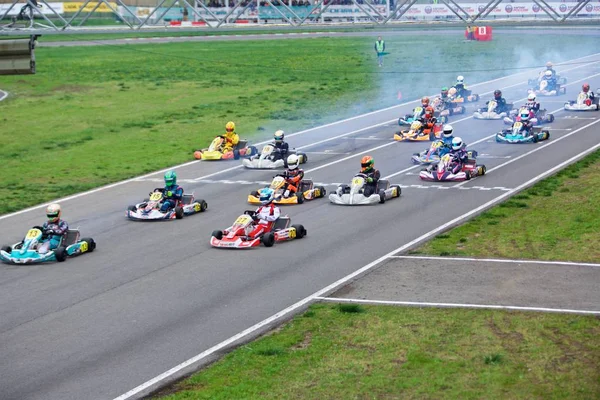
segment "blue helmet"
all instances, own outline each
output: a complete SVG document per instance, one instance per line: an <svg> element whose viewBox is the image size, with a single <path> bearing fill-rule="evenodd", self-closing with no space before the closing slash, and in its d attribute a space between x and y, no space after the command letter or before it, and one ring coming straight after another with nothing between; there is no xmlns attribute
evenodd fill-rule
<svg viewBox="0 0 600 400"><path fill-rule="evenodd" d="M271 203L274 199L274 197L275 193L273 189L267 187L261 191L259 201L260 199L261 204L266 205Z"/></svg>

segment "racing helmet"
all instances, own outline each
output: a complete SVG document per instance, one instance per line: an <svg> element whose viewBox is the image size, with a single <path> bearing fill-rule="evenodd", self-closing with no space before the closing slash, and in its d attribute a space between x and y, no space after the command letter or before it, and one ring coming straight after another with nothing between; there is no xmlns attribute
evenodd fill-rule
<svg viewBox="0 0 600 400"><path fill-rule="evenodd" d="M459 85L459 84L462 85L464 84L464 77L462 76L458 76L456 80L456 84Z"/></svg>
<svg viewBox="0 0 600 400"><path fill-rule="evenodd" d="M528 95L528 101L532 102L536 100L536 96L533 92Z"/></svg>
<svg viewBox="0 0 600 400"><path fill-rule="evenodd" d="M587 83L584 83L582 86L582 90L585 94L586 93L589 91L590 87L591 86Z"/></svg>
<svg viewBox="0 0 600 400"><path fill-rule="evenodd" d="M552 69L553 65L552 62L548 61L546 64L546 68L549 70Z"/></svg>
<svg viewBox="0 0 600 400"><path fill-rule="evenodd" d="M262 205L267 205L269 204L274 200L275 194L274 190L268 187L261 190L259 199Z"/></svg>
<svg viewBox="0 0 600 400"><path fill-rule="evenodd" d="M453 132L453 127L449 124L447 124L443 126L443 136L446 138L448 138L452 136Z"/></svg>
<svg viewBox="0 0 600 400"><path fill-rule="evenodd" d="M453 87L449 89L448 94L450 96L455 96L457 93L457 91L455 87Z"/></svg>
<svg viewBox="0 0 600 400"><path fill-rule="evenodd" d="M528 110L522 110L520 116L521 121L525 122L529 120L529 118L530 114Z"/></svg>
<svg viewBox="0 0 600 400"><path fill-rule="evenodd" d="M236 127L235 128L235 123L231 121L229 121L226 125L225 130L226 128L226 132L234 132Z"/></svg>
<svg viewBox="0 0 600 400"><path fill-rule="evenodd" d="M365 173L368 172L372 171L374 166L374 159L370 156L364 156L361 160L361 172Z"/></svg>
<svg viewBox="0 0 600 400"><path fill-rule="evenodd" d="M448 96L448 89L447 87L443 87L441 90L441 97L444 98Z"/></svg>
<svg viewBox="0 0 600 400"><path fill-rule="evenodd" d="M297 168L298 168L299 164L300 164L300 160L298 156L294 154L291 155L287 157L287 167L289 170L293 170Z"/></svg>
<svg viewBox="0 0 600 400"><path fill-rule="evenodd" d="M434 111L433 107L429 106L425 108L425 114L426 118L430 118L433 117Z"/></svg>
<svg viewBox="0 0 600 400"><path fill-rule="evenodd" d="M552 75L552 71L548 70L546 71L545 71L544 75L546 78L550 78Z"/></svg>
<svg viewBox="0 0 600 400"><path fill-rule="evenodd" d="M500 99L502 95L502 94L501 90L495 90L494 93L494 98L496 99Z"/></svg>
<svg viewBox="0 0 600 400"><path fill-rule="evenodd" d="M165 185L167 186L171 186L176 184L177 175L176 175L175 171L169 171L164 174Z"/></svg>
<svg viewBox="0 0 600 400"><path fill-rule="evenodd" d="M276 143L280 143L283 142L284 138L284 132L283 130L279 130L274 133L274 139Z"/></svg>
<svg viewBox="0 0 600 400"><path fill-rule="evenodd" d="M48 205L46 209L46 214L49 222L54 223L59 221L61 214L61 207L58 203L55 203Z"/></svg>
<svg viewBox="0 0 600 400"><path fill-rule="evenodd" d="M428 97L427 96L423 96L425 97L422 97L421 101L422 105L424 108L428 106L430 101Z"/></svg>
<svg viewBox="0 0 600 400"><path fill-rule="evenodd" d="M459 137L457 137L452 140L452 149L455 150L460 150L463 146L464 144L461 138Z"/></svg>

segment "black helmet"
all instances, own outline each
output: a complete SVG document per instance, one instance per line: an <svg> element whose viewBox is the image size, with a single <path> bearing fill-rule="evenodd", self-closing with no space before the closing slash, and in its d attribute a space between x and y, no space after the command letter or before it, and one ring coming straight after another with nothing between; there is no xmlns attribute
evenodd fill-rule
<svg viewBox="0 0 600 400"><path fill-rule="evenodd" d="M496 99L501 98L502 94L503 93L499 90L495 90L494 92L494 96Z"/></svg>

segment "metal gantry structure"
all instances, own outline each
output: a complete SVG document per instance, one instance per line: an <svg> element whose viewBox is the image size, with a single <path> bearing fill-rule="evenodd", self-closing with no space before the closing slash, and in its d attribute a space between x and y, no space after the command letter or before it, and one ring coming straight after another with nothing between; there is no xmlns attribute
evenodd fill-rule
<svg viewBox="0 0 600 400"><path fill-rule="evenodd" d="M136 7L126 5L123 0L85 0L77 11L68 18L63 16L62 10L55 9L59 3L52 3L45 0L14 0L9 6L0 8L0 22L0 35L29 34L73 33L78 32L93 33L110 31L111 27L85 25L100 7L106 7L116 18L128 27L122 30L130 31L166 27L165 16L170 12L182 10L191 10L194 23L199 23L206 28L218 28L234 24L252 10L258 26L261 21L260 12L267 10L271 13L271 20L281 24L297 27L319 23L341 21L343 16L323 17L334 3L330 0L314 0L313 5L302 8L303 12L298 11L299 7L291 7L291 1L275 0L239 0L231 6L228 2L224 11L217 13L214 8L209 7L201 0L160 0L155 7L144 7L148 13L142 19L136 11ZM345 6L354 7L359 15L351 22L363 22L380 26L392 23L409 20L407 14L417 5L418 0L400 0L391 7L389 0L384 0L384 4L376 4L369 0L352 0ZM443 20L472 24L476 22L486 21L503 0L491 0L485 4L478 4L475 12L466 12L465 7L454 0L436 0L436 6L445 6L453 14L446 16ZM563 22L578 15L592 0L584 0L568 4L576 4L567 12L559 12L545 0L529 0L543 13L548 17L546 21ZM599 21L599 17L593 16Z"/></svg>

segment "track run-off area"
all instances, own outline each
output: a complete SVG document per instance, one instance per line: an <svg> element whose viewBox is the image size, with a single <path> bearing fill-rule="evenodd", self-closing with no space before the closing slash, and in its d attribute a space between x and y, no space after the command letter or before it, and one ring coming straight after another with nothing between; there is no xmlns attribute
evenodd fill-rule
<svg viewBox="0 0 600 400"><path fill-rule="evenodd" d="M209 247L210 232L227 227L243 210L255 208L245 202L250 191L268 183L276 172L247 170L238 162L192 162L176 167L181 186L209 203L209 211L176 221L151 223L131 222L124 217L127 206L143 199L149 191L162 183L162 171L62 199L64 219L98 242L96 252L58 264L21 267L3 266L0 270L0 302L3 312L0 322L0 399L135 399L215 358L237 343L248 340L390 258L479 213L600 147L598 132L600 113L570 113L562 111L564 101L575 98L583 82L589 82L593 90L600 87L600 53L569 61L578 63L556 69L568 79L567 96L539 97L542 107L555 114L555 122L545 126L551 133L550 141L525 145L505 145L494 142L494 134L505 126L501 121L478 121L471 118L472 112L490 98L494 89L502 89L505 99L518 105L527 97L527 80L538 71L524 72L469 86L482 97L479 103L467 106L467 114L450 118L456 134L478 152L488 174L464 183L429 184L418 180L419 166L411 166L410 155L427 147L430 143L397 143L392 140L399 116L410 112L417 102L411 102L286 136L291 146L307 152L310 161L303 166L307 177L326 185L327 191L350 180L359 169L361 156L371 154L383 176L403 188L402 197L372 207L344 207L331 205L327 198L281 209L294 221L307 227L307 238L246 251L223 251ZM1 217L3 244L18 241L26 230L44 219L43 205Z"/></svg>

